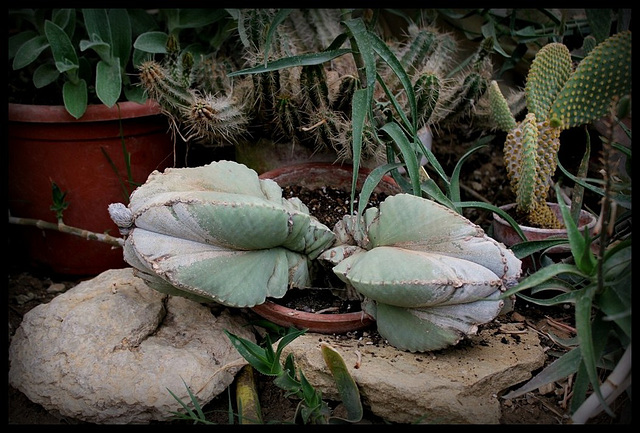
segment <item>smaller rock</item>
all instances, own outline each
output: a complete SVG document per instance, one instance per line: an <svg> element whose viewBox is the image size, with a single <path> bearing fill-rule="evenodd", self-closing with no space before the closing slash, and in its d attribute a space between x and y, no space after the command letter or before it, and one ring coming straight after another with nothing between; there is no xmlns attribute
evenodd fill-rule
<svg viewBox="0 0 640 433"><path fill-rule="evenodd" d="M52 294L65 292L66 288L65 284L61 283L54 283L49 286L46 290L47 293L51 293Z"/></svg>
<svg viewBox="0 0 640 433"><path fill-rule="evenodd" d="M26 294L20 294L15 296L15 300L18 305L22 305L36 298L36 295L32 292L30 292Z"/></svg>

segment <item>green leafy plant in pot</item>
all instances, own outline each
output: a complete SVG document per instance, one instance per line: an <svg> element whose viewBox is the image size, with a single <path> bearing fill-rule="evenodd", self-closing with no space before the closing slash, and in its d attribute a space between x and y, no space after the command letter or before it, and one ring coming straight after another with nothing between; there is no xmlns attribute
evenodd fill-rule
<svg viewBox="0 0 640 433"><path fill-rule="evenodd" d="M146 54L133 48L133 40L143 32L160 29L152 15L141 9L22 9L10 11L10 17L13 17L21 31L9 38L9 58L12 70L24 73L32 83L23 83L24 86L32 86L45 94L48 88L60 92L56 100L63 103L68 113L77 119L82 117L95 95L96 101L109 107L120 101L125 100L143 103L146 99L144 91L131 80L135 62L141 60ZM25 28L28 22L31 28Z"/></svg>
<svg viewBox="0 0 640 433"><path fill-rule="evenodd" d="M110 202L125 197L155 169L164 169L174 162L174 141L167 133L168 125L157 104L145 97L143 89L135 86L134 63L149 54L133 48L134 39L142 33L152 33L160 27L154 15L143 9L11 9L9 13L9 113L8 136L10 221L65 232L69 225L102 234L117 231L105 210ZM63 233L46 232L30 227L17 227L11 234L11 240L33 265L64 274L96 274L106 269L126 266L118 251L106 245L81 240ZM61 209L64 215L52 212L52 189L55 185L64 193L68 207Z"/></svg>

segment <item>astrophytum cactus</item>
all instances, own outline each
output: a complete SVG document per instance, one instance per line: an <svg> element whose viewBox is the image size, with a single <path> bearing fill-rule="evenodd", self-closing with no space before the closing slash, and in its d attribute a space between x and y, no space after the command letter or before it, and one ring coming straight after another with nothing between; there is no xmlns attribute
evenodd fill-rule
<svg viewBox="0 0 640 433"><path fill-rule="evenodd" d="M273 180L259 179L257 173L243 165L229 161L218 161L202 167L169 169L151 174L146 182L132 193L128 207L121 204L112 204L109 208L112 218L125 236L124 258L150 286L159 291L204 302L214 301L230 307L251 307L264 302L267 297L281 298L291 286L309 286L309 262L334 243L335 237L332 231L309 214L305 205L297 199L283 199L281 189Z"/></svg>
<svg viewBox="0 0 640 433"><path fill-rule="evenodd" d="M367 210L362 217L347 216L333 228L337 235L336 245L322 253L318 258L334 264L333 271L342 280L364 296L363 309L375 318L379 333L392 345L400 349L414 352L436 350L457 344L464 336L476 333L479 325L493 320L505 307L505 300L501 298L502 292L517 282L521 272L521 262L511 251L485 234L482 229L459 214L430 200L407 194L399 194L387 198L379 207Z"/></svg>

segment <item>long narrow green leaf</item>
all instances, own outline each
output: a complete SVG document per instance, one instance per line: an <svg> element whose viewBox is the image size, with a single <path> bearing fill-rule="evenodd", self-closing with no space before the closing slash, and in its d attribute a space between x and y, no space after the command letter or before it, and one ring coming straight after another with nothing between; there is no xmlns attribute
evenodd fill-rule
<svg viewBox="0 0 640 433"><path fill-rule="evenodd" d="M481 144L473 147L462 156L458 161L455 166L450 179L450 198L452 202L460 202L460 196L459 179L462 168L463 163L475 152L482 148L488 146L485 144Z"/></svg>
<svg viewBox="0 0 640 433"><path fill-rule="evenodd" d="M564 378L577 371L581 360L581 353L579 347L566 353L544 369L521 387L506 394L501 398L510 399L518 397L528 392L535 390L541 386Z"/></svg>
<svg viewBox="0 0 640 433"><path fill-rule="evenodd" d="M290 14L294 9L280 9L276 14L273 20L269 25L267 34L265 40L264 59L265 57L265 68L267 65L267 61L272 39L277 29L278 25L282 23Z"/></svg>
<svg viewBox="0 0 640 433"><path fill-rule="evenodd" d="M365 81L369 96L368 100L372 101L373 97L373 91L376 80L376 65L374 53L370 38L370 34L361 18L350 19L343 22L348 29L355 42L356 47L351 46L355 56L361 56L365 67L366 80Z"/></svg>
<svg viewBox="0 0 640 433"><path fill-rule="evenodd" d="M575 324L579 342L580 342L580 350L582 357L589 379L601 405L608 414L613 417L615 416L612 411L606 403L600 389L597 368L597 356L594 349L594 344L592 334L592 324L591 320L592 312L592 297L595 286L593 290L587 291L580 296L575 304Z"/></svg>
<svg viewBox="0 0 640 433"><path fill-rule="evenodd" d="M390 50L388 45L375 34L370 32L369 34L371 45L374 50L391 69L396 75L400 81L404 89L409 106L411 122L411 126L410 130L415 133L417 130L416 121L417 123L417 105L411 81L406 71L393 52Z"/></svg>
<svg viewBox="0 0 640 433"><path fill-rule="evenodd" d="M582 234L571 216L570 211L564 201L559 198L558 203L565 225L573 257L578 268L585 274L593 275L597 270L597 261L591 249L591 240L587 229ZM557 197L561 197L560 191L560 187L557 183L555 186Z"/></svg>
<svg viewBox="0 0 640 433"><path fill-rule="evenodd" d="M464 202L456 202L455 205L459 207L472 207L487 210L497 214L510 224L511 226L521 238L523 241L527 241L527 239L519 225L507 212L494 205L487 203L476 201L468 201Z"/></svg>
<svg viewBox="0 0 640 433"><path fill-rule="evenodd" d="M307 329L298 330L297 328L290 327L285 335L279 340L277 348L275 354L277 359L279 359L283 349L294 340L307 332Z"/></svg>
<svg viewBox="0 0 640 433"><path fill-rule="evenodd" d="M370 106L366 89L357 89L354 93L352 99L352 152L353 156L352 169L352 185L350 199L350 213L353 214L353 204L355 200L359 170L362 142L362 137L367 114Z"/></svg>
<svg viewBox="0 0 640 433"><path fill-rule="evenodd" d="M543 298L531 297L518 292L517 296L526 301L537 305L546 306L551 306L563 304L568 303L574 303L578 295L575 290L570 292L561 294L556 296L552 298Z"/></svg>
<svg viewBox="0 0 640 433"><path fill-rule="evenodd" d="M329 51L325 51L317 53L312 53L289 57L276 60L267 64L241 70L230 73L226 76L230 77L263 73L287 68L303 66L308 66L321 64L341 56L350 52L350 49L338 49L340 50Z"/></svg>
<svg viewBox="0 0 640 433"><path fill-rule="evenodd" d="M225 334L229 337L230 341L243 358L253 366L257 370L261 373L267 375L277 375L281 373L281 367L277 359L274 361L272 357L268 356L267 349L263 348L256 344L248 340L239 337L225 330L224 329ZM270 343L266 348L271 348Z"/></svg>
<svg viewBox="0 0 640 433"><path fill-rule="evenodd" d="M406 167L407 172L410 178L412 186L413 194L419 196L421 195L419 165L417 157L413 147L398 124L394 122L391 122L384 125L381 130L387 133L396 144L402 153Z"/></svg>
<svg viewBox="0 0 640 433"><path fill-rule="evenodd" d="M580 215L583 205L584 187L578 183L575 183L572 192L571 199L571 219L578 225ZM586 137L586 148L578 169L577 176L580 177L585 177L587 176L590 158L590 135L587 130Z"/></svg>
<svg viewBox="0 0 640 433"><path fill-rule="evenodd" d="M531 288L556 276L565 273L575 275L586 278L588 276L579 271L575 265L560 263L555 263L540 269L536 272L523 280L515 286L505 292L501 296L502 299L506 298L523 290Z"/></svg>
<svg viewBox="0 0 640 433"><path fill-rule="evenodd" d="M405 126L405 128L410 136L416 136L417 140L417 132L415 127L409 119L403 109L401 105L397 99L392 93L381 76L377 73L377 81L385 93L387 97L393 106L396 112L402 121ZM411 89L412 94L414 89Z"/></svg>
<svg viewBox="0 0 640 433"><path fill-rule="evenodd" d="M455 203L448 198L442 191L433 179L427 179L421 183L421 190L427 194L430 198L439 203L449 208L458 213L460 213L459 203Z"/></svg>
<svg viewBox="0 0 640 433"><path fill-rule="evenodd" d="M363 213L366 206L373 191L385 175L385 174L394 169L405 165L401 163L392 163L378 166L369 173L365 180L361 189L358 207L358 216L360 217Z"/></svg>
<svg viewBox="0 0 640 433"><path fill-rule="evenodd" d="M561 239L550 239L548 238L543 240L525 241L511 246L510 248L518 258L523 258L535 253L557 246L563 245L567 245L569 241L565 238Z"/></svg>
<svg viewBox="0 0 640 433"><path fill-rule="evenodd" d="M357 422L361 420L363 415L363 410L359 390L344 361L340 354L333 348L325 343L321 343L321 350L324 360L333 377L342 401L347 413L347 420L351 422Z"/></svg>

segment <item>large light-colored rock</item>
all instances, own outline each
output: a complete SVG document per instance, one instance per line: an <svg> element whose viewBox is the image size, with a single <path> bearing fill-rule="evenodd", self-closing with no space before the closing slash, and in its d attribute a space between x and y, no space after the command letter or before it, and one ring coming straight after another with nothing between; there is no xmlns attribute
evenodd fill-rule
<svg viewBox="0 0 640 433"><path fill-rule="evenodd" d="M190 401L185 385L189 386L201 404L207 403L231 384L236 373L245 362L230 342L223 329L255 342L254 335L241 317L224 308L215 316L210 308L180 297L169 297L147 287L144 281L134 276L131 269L108 270L54 298L50 303L40 305L27 313L12 340L9 351L9 383L21 391L32 401L55 413L94 423L147 423L152 420L169 420L181 407L168 390L186 402Z"/></svg>
<svg viewBox="0 0 640 433"><path fill-rule="evenodd" d="M363 404L369 407L373 413L389 422L406 423L445 423L498 424L501 416L499 399L500 392L531 377L533 371L544 365L545 356L537 335L529 330L525 331L514 324L503 324L500 329L486 329L469 338L471 344L464 344L433 353L412 353L400 351L389 345L367 345L366 340L344 339L318 334L306 334L296 339L284 349L282 359L292 353L297 365L313 386L322 391L324 399L341 401L335 384L323 360L320 349L320 341L326 341L340 353L359 388Z"/></svg>

